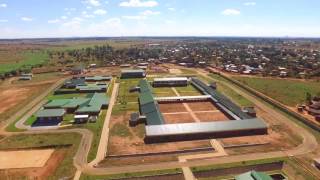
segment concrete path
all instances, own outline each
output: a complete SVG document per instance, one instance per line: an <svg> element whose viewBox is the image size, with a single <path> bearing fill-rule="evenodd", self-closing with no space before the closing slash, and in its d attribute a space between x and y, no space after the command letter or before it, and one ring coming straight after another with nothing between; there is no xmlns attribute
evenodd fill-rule
<svg viewBox="0 0 320 180"><path fill-rule="evenodd" d="M192 110L187 103L183 103L184 106L191 116L196 122L202 122L200 120L195 114ZM177 96L181 96L180 95L177 90L173 87L172 88L172 89Z"/></svg>
<svg viewBox="0 0 320 180"><path fill-rule="evenodd" d="M115 83L113 88L107 113L105 119L102 132L101 133L100 141L99 144L96 158L91 162L90 161L89 166L94 166L96 165L106 157L107 148L108 144L109 136L109 126L111 118L112 112L112 110L117 98L119 86L119 83Z"/></svg>
<svg viewBox="0 0 320 180"><path fill-rule="evenodd" d="M196 179L193 174L190 168L186 166L183 166L182 169L184 176L185 180L196 180ZM179 157L179 162L186 162L186 159L182 158Z"/></svg>

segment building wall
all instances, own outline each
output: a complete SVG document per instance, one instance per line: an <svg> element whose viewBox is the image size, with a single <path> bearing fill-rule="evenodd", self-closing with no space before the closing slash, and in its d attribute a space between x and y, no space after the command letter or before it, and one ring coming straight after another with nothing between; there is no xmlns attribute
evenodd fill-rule
<svg viewBox="0 0 320 180"><path fill-rule="evenodd" d="M161 143L167 142L186 141L198 140L207 139L223 138L234 137L244 136L257 135L262 135L267 134L267 128L262 128L264 129L253 129L229 131L219 132L197 133L199 134L182 134L166 135L164 134L160 136L148 136L147 134L144 140L146 144Z"/></svg>

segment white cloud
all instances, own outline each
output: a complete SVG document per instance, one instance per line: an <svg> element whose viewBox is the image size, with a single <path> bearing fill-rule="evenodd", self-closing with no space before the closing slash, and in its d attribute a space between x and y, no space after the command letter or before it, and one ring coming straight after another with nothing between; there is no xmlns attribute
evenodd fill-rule
<svg viewBox="0 0 320 180"><path fill-rule="evenodd" d="M66 19L69 17L65 16L61 16L61 19L65 20Z"/></svg>
<svg viewBox="0 0 320 180"><path fill-rule="evenodd" d="M157 11L146 10L146 11L141 12L140 15L145 16L155 15L159 15L161 13Z"/></svg>
<svg viewBox="0 0 320 180"><path fill-rule="evenodd" d="M121 25L121 19L117 18L111 18L107 20L106 19L105 23L110 26L117 27Z"/></svg>
<svg viewBox="0 0 320 180"><path fill-rule="evenodd" d="M82 16L86 18L94 18L95 16L91 14L88 14L87 11L82 11Z"/></svg>
<svg viewBox="0 0 320 180"><path fill-rule="evenodd" d="M101 5L101 2L98 0L87 0L83 2L86 4L90 4L88 5L93 6L97 7Z"/></svg>
<svg viewBox="0 0 320 180"><path fill-rule="evenodd" d="M240 15L241 13L239 10L235 9L224 9L226 10L222 11L222 14L225 15L229 16L230 15Z"/></svg>
<svg viewBox="0 0 320 180"><path fill-rule="evenodd" d="M245 2L244 5L247 6L255 6L256 4L256 2Z"/></svg>
<svg viewBox="0 0 320 180"><path fill-rule="evenodd" d="M158 5L158 2L153 0L142 1L140 0L130 0L128 1L124 1L119 4L119 6L126 7L154 7Z"/></svg>
<svg viewBox="0 0 320 180"><path fill-rule="evenodd" d="M107 11L102 9L97 9L99 10L95 10L93 13L97 15L104 15L108 12Z"/></svg>
<svg viewBox="0 0 320 180"><path fill-rule="evenodd" d="M135 16L122 16L122 18L132 20L142 20L146 19L146 16L142 16L139 15Z"/></svg>
<svg viewBox="0 0 320 180"><path fill-rule="evenodd" d="M0 19L0 23L5 23L9 21L5 19Z"/></svg>
<svg viewBox="0 0 320 180"><path fill-rule="evenodd" d="M48 20L48 23L51 24L59 23L60 21L60 19L54 19L52 20Z"/></svg>
<svg viewBox="0 0 320 180"><path fill-rule="evenodd" d="M29 17L21 17L21 20L27 22L33 21L33 19Z"/></svg>
<svg viewBox="0 0 320 180"><path fill-rule="evenodd" d="M158 15L161 13L158 11L145 10L147 11L140 12L139 15L129 16L123 16L121 17L125 19L136 20L144 20L148 18L150 16Z"/></svg>
<svg viewBox="0 0 320 180"><path fill-rule="evenodd" d="M1 4L0 5L1 8L6 8L7 6L7 4L3 3Z"/></svg>
<svg viewBox="0 0 320 180"><path fill-rule="evenodd" d="M171 7L167 9L170 11L175 11L176 9Z"/></svg>

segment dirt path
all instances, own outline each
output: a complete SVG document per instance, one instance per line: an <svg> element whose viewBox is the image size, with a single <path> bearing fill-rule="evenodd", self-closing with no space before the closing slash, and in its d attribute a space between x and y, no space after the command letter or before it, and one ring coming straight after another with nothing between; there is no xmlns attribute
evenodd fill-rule
<svg viewBox="0 0 320 180"><path fill-rule="evenodd" d="M195 121L196 122L202 122L200 120L195 114L192 110L187 103L182 103L191 116ZM173 92L178 96L180 96L179 92L173 87L172 88Z"/></svg>
<svg viewBox="0 0 320 180"><path fill-rule="evenodd" d="M114 105L116 101L117 95L118 95L119 83L115 83L113 88L112 93L110 100L109 106L105 119L101 136L99 143L98 149L96 157L93 161L89 163L89 166L94 166L96 165L106 157L108 141L109 139L109 126L111 118L112 110Z"/></svg>

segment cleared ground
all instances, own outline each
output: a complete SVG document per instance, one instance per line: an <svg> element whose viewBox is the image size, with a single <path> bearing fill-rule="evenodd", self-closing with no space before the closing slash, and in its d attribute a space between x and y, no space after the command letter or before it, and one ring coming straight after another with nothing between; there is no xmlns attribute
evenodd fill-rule
<svg viewBox="0 0 320 180"><path fill-rule="evenodd" d="M217 112L213 112L197 113L195 111L196 116L202 121L200 122L206 122L223 121L228 121L229 119L226 115L219 111L215 111Z"/></svg>
<svg viewBox="0 0 320 180"><path fill-rule="evenodd" d="M217 109L213 103L209 101L205 101L201 102L189 102L187 103L190 108L194 111L210 111L217 110Z"/></svg>
<svg viewBox="0 0 320 180"><path fill-rule="evenodd" d="M160 110L163 113L168 113L183 112L187 112L186 108L184 107L182 103L166 103L162 104L159 104Z"/></svg>
<svg viewBox="0 0 320 180"><path fill-rule="evenodd" d="M165 121L166 124L170 124L187 123L194 123L195 121L192 116L188 113L179 113L175 114L163 114Z"/></svg>
<svg viewBox="0 0 320 180"><path fill-rule="evenodd" d="M0 151L0 169L11 169L22 168L39 167L43 167L54 151L53 149L48 149L46 150L41 150L13 151Z"/></svg>

